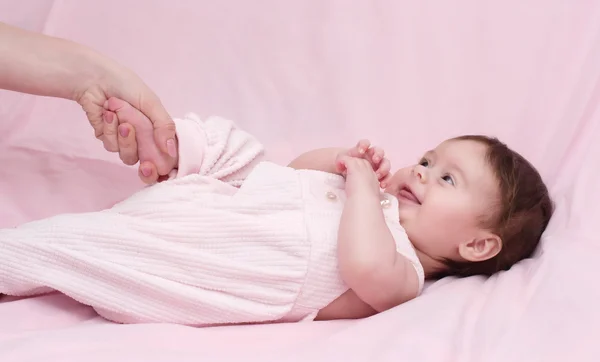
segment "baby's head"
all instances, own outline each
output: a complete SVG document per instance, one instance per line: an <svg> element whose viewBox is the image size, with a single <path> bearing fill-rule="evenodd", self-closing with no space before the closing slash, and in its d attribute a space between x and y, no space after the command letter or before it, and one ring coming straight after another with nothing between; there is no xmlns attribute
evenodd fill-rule
<svg viewBox="0 0 600 362"><path fill-rule="evenodd" d="M506 270L519 261L530 256L536 248L553 212L553 204L542 178L533 166L521 156L496 139L483 136L463 136L445 141L433 150L426 153L418 164L401 169L394 174L385 191L398 197L400 221L416 249L429 277L484 275L491 275L500 270Z"/></svg>

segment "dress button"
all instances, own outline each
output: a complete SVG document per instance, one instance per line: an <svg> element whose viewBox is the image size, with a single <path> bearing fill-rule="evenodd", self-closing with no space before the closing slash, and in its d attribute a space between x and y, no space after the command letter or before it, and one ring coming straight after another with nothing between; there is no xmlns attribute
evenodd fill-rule
<svg viewBox="0 0 600 362"><path fill-rule="evenodd" d="M334 193L330 191L329 190L326 194L326 196L329 200L333 200L332 201L337 199L337 195Z"/></svg>
<svg viewBox="0 0 600 362"><path fill-rule="evenodd" d="M383 208L389 208L391 205L391 201L388 199L383 199L385 200L381 200L380 203Z"/></svg>

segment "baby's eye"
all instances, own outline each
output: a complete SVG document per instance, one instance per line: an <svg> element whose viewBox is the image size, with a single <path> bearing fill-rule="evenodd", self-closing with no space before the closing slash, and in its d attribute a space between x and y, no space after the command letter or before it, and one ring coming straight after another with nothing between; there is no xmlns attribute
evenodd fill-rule
<svg viewBox="0 0 600 362"><path fill-rule="evenodd" d="M420 165L424 167L428 167L429 165L429 164L428 160L424 159L421 159L419 162Z"/></svg>
<svg viewBox="0 0 600 362"><path fill-rule="evenodd" d="M443 180L451 185L454 185L455 184L453 179L450 175L446 175L442 177Z"/></svg>

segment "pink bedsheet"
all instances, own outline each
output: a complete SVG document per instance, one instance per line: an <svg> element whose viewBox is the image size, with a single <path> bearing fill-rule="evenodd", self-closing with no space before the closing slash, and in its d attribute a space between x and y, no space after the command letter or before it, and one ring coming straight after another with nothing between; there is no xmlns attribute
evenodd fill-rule
<svg viewBox="0 0 600 362"><path fill-rule="evenodd" d="M494 133L529 158L545 176L558 207L538 256L492 278L445 279L430 286L421 298L367 320L303 324L250 326L201 329L164 325L115 325L102 320L90 309L59 295L0 302L0 361L182 361L213 360L274 361L596 361L600 322L598 281L600 198L598 188L600 153L600 3L589 1L463 1L459 2L278 0L246 1L116 1L39 0L35 2L0 0L0 20L88 44L134 69L157 91L174 117L192 110L203 116L214 114L233 119L264 141L272 159L283 162L312 147L350 144L365 136L387 149L396 168L416 159L421 152L447 137L465 133ZM0 91L0 226L5 227L59 213L102 209L140 188L135 169L123 166L116 155L105 152L76 103Z"/></svg>

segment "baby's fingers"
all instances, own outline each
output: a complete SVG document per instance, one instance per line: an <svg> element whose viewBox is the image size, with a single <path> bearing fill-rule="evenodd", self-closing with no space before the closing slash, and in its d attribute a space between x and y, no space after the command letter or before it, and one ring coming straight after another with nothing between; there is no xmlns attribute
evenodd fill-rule
<svg viewBox="0 0 600 362"><path fill-rule="evenodd" d="M346 168L344 161L340 158L339 158L335 160L335 168L338 173L342 173L345 172Z"/></svg>
<svg viewBox="0 0 600 362"><path fill-rule="evenodd" d="M369 149L370 145L370 141L366 139L363 139L358 142L356 146L350 149L347 156L363 158Z"/></svg>
<svg viewBox="0 0 600 362"><path fill-rule="evenodd" d="M382 180L378 180L380 181L380 186L383 190L384 189L388 186L393 175L388 173L387 177L386 175Z"/></svg>
<svg viewBox="0 0 600 362"><path fill-rule="evenodd" d="M346 174L355 170L357 165L357 160L359 159L349 156L341 156L337 161L337 162L342 170L342 174Z"/></svg>
<svg viewBox="0 0 600 362"><path fill-rule="evenodd" d="M350 164L352 160L352 156L345 155L338 157L336 160L336 167L339 173L345 174L348 170L349 162Z"/></svg>
<svg viewBox="0 0 600 362"><path fill-rule="evenodd" d="M390 161L386 158L381 163L376 171L377 178L381 181L382 179L386 177L390 174L391 166L391 165Z"/></svg>
<svg viewBox="0 0 600 362"><path fill-rule="evenodd" d="M369 148L371 145L370 141L366 139L363 139L359 141L357 145L357 149L360 155L364 155L369 149Z"/></svg>
<svg viewBox="0 0 600 362"><path fill-rule="evenodd" d="M379 147L371 147L367 152L367 154L374 165L378 165L383 159L384 161L385 153L383 149Z"/></svg>

